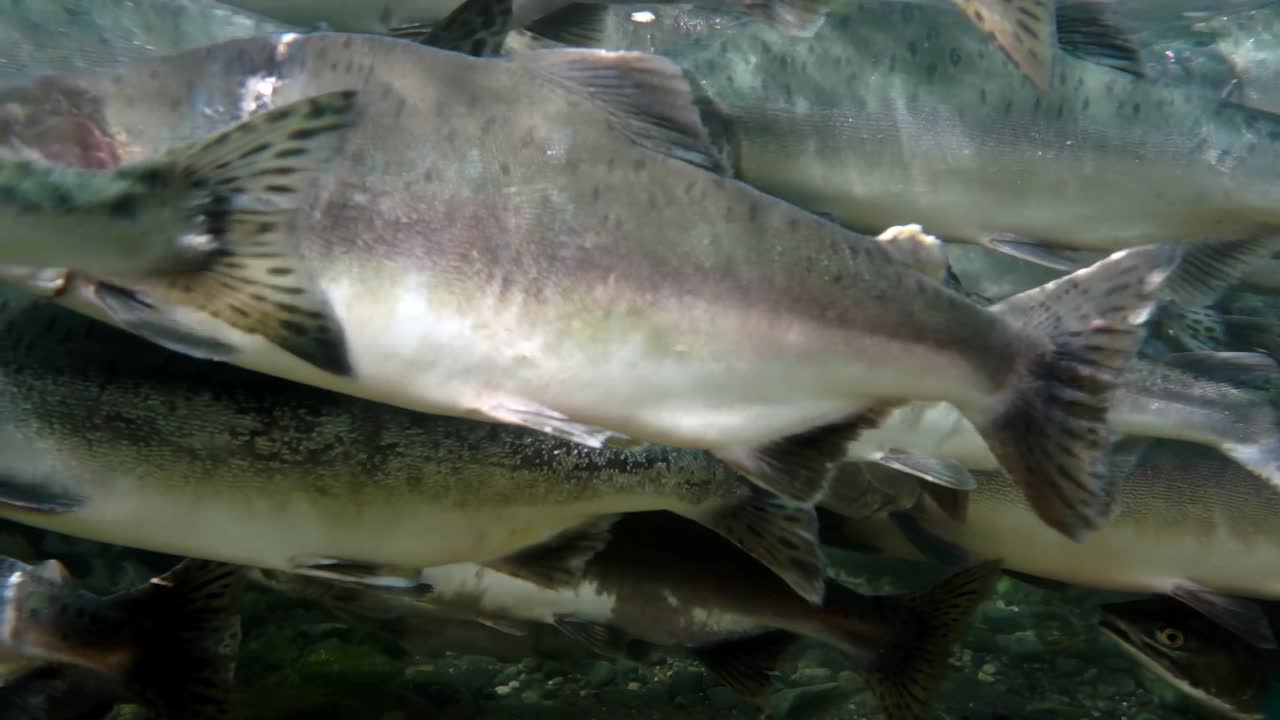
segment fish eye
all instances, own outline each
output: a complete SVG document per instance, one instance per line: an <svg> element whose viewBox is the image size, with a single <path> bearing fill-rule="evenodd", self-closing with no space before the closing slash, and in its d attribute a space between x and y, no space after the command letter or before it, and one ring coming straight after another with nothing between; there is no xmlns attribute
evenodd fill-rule
<svg viewBox="0 0 1280 720"><path fill-rule="evenodd" d="M1166 626L1161 628L1156 631L1157 638L1167 647L1176 649L1182 646L1185 642L1185 638L1182 632L1175 628Z"/></svg>

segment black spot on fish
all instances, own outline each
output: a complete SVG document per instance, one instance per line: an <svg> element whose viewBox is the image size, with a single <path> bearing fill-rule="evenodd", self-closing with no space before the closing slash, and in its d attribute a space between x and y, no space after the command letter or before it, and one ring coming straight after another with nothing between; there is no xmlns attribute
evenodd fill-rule
<svg viewBox="0 0 1280 720"><path fill-rule="evenodd" d="M647 168L647 161L643 158L637 158L633 164L633 168L637 173L642 172Z"/></svg>
<svg viewBox="0 0 1280 720"><path fill-rule="evenodd" d="M979 100L982 105L986 105L988 101L987 91L986 91L985 87L979 89Z"/></svg>
<svg viewBox="0 0 1280 720"><path fill-rule="evenodd" d="M962 61L962 56L958 48L950 48L948 55L949 64L954 68L958 67Z"/></svg>
<svg viewBox="0 0 1280 720"><path fill-rule="evenodd" d="M917 44L913 41L910 41L907 46L909 56L913 58L917 57L919 49Z"/></svg>
<svg viewBox="0 0 1280 720"><path fill-rule="evenodd" d="M504 177L509 177L511 174L511 167L509 163L504 161L499 163L499 170L500 174Z"/></svg>
<svg viewBox="0 0 1280 720"><path fill-rule="evenodd" d="M926 77L931 80L935 79L937 75L939 68L937 62L930 62L926 67Z"/></svg>
<svg viewBox="0 0 1280 720"><path fill-rule="evenodd" d="M1132 105L1131 112L1134 117L1138 117L1141 112L1141 104L1135 101Z"/></svg>

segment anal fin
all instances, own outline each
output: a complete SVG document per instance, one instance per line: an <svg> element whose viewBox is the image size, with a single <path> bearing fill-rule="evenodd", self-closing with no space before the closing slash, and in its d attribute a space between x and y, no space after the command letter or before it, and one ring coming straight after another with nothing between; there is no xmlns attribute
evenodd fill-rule
<svg viewBox="0 0 1280 720"><path fill-rule="evenodd" d="M187 309L180 306L154 303L144 295L126 288L103 282L92 283L90 291L98 306L120 327L162 347L202 360L231 361L240 351L238 347L199 330L189 318Z"/></svg>
<svg viewBox="0 0 1280 720"><path fill-rule="evenodd" d="M581 578L587 563L610 542L613 525L619 516L610 515L593 519L576 527L561 532L549 539L518 551L498 560L485 563L489 567L547 588L558 588L573 584Z"/></svg>
<svg viewBox="0 0 1280 720"><path fill-rule="evenodd" d="M1268 649L1277 647L1276 639L1267 616L1255 601L1214 591L1190 580L1179 580L1167 591L1170 596L1193 608L1203 615L1256 647Z"/></svg>
<svg viewBox="0 0 1280 720"><path fill-rule="evenodd" d="M0 474L0 504L19 509L44 513L63 513L74 512L83 506L88 499L79 495L58 489L56 483L43 483L33 479L22 478L6 474Z"/></svg>
<svg viewBox="0 0 1280 720"><path fill-rule="evenodd" d="M525 427L593 448L601 448L607 445L622 448L634 448L645 444L626 435L604 428L576 422L564 414L529 400L514 398L488 399L481 409L484 414L496 421Z"/></svg>
<svg viewBox="0 0 1280 720"><path fill-rule="evenodd" d="M569 615L555 615L553 624L568 636L582 643L595 652L608 657L627 660L639 659L648 656L652 649L650 644L627 633L616 626L588 621Z"/></svg>
<svg viewBox="0 0 1280 720"><path fill-rule="evenodd" d="M1104 257L1104 253L1090 250L1075 250L1042 245L1030 240L1006 233L994 233L982 239L982 245L987 248L1046 268L1070 272L1078 270Z"/></svg>
<svg viewBox="0 0 1280 720"><path fill-rule="evenodd" d="M382 588L388 590L411 591L418 594L431 592L431 585L421 580L420 570L416 568L407 568L314 555L298 555L290 558L290 571L299 575L344 583Z"/></svg>
<svg viewBox="0 0 1280 720"><path fill-rule="evenodd" d="M695 649L693 654L709 671L727 686L747 698L756 699L762 697L778 674L776 669L782 657L799 639L795 634L780 629L761 634L722 642Z"/></svg>
<svg viewBox="0 0 1280 720"><path fill-rule="evenodd" d="M819 526L813 505L797 505L753 486L753 491L747 498L716 509L707 516L693 518L731 542L776 574L801 596L813 603L819 603L824 592L827 564L818 542Z"/></svg>
<svg viewBox="0 0 1280 720"><path fill-rule="evenodd" d="M733 468L757 484L791 501L809 504L819 502L825 493L836 463L843 461L847 456L848 444L857 438L865 429L877 426L896 404L879 404L867 408L845 419L813 428L772 442L758 448L715 453Z"/></svg>
<svg viewBox="0 0 1280 720"><path fill-rule="evenodd" d="M119 170L132 175L140 193L155 192L157 186L180 183L190 196L195 229L190 236L201 241L195 257L166 270L137 278L102 278L125 285L152 307L173 304L189 307L248 334L259 336L318 368L341 376L352 373L344 332L310 267L296 250L289 223L313 183L318 183L357 116L356 91L342 91L318 95L261 113L201 141L174 150L152 161Z"/></svg>

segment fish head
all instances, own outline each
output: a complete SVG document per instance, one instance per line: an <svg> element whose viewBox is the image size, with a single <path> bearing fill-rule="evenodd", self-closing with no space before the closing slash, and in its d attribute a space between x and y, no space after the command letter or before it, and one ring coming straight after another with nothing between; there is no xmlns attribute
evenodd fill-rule
<svg viewBox="0 0 1280 720"><path fill-rule="evenodd" d="M1255 647L1176 600L1164 596L1104 605L1100 609L1098 627L1144 666L1194 699L1228 716L1239 718L1260 718L1276 653Z"/></svg>

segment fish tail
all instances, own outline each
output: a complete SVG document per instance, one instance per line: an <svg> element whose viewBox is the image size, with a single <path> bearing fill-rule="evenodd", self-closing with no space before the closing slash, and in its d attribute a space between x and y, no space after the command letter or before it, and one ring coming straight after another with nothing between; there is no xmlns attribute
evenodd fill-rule
<svg viewBox="0 0 1280 720"><path fill-rule="evenodd" d="M126 691L141 704L157 712L161 717L188 720L222 720L230 715L230 694L240 641L239 599L243 580L239 566L189 559L141 588L111 598L123 617L138 619L136 655L125 676Z"/></svg>
<svg viewBox="0 0 1280 720"><path fill-rule="evenodd" d="M173 150L158 159L116 171L131 178L139 206L161 189L172 193L175 182L184 190L196 221L191 260L174 269L127 280L128 289L98 297L107 312L121 325L162 345L181 350L198 331L174 327L162 317L170 305L201 312L239 331L263 338L319 368L342 375L351 371L343 333L322 290L298 253L289 230L293 215L306 206L305 198L332 161L357 114L356 91L341 91L317 95L264 112L200 141Z"/></svg>
<svg viewBox="0 0 1280 720"><path fill-rule="evenodd" d="M1111 435L1107 419L1111 401L1125 365L1137 354L1160 289L1181 256L1175 247L1147 246L1120 251L1085 269L994 304L990 310L1031 335L1040 348L1019 361L1019 372L995 408L982 416L970 416L999 463L1025 495L1040 519L1076 541L1096 527L1111 509L1113 475L1106 468Z"/></svg>
<svg viewBox="0 0 1280 720"><path fill-rule="evenodd" d="M869 628L878 623L892 629L889 637L880 636L875 643L881 650L870 659L864 675L869 688L877 698L888 720L926 720L933 697L946 678L948 665L954 648L968 633L971 619L976 610L992 593L1001 571L1001 562L994 560L981 563L960 571L923 591L891 596L863 596L833 583L824 608L828 613L827 627L834 633L833 642L856 656L866 654Z"/></svg>

